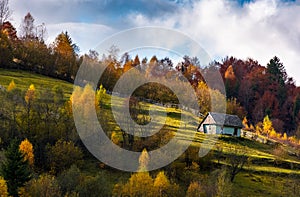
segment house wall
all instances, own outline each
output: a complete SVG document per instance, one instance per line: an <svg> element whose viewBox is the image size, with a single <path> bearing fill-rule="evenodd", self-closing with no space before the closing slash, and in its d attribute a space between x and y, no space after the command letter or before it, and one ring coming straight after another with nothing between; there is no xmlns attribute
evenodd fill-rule
<svg viewBox="0 0 300 197"><path fill-rule="evenodd" d="M210 125L206 124L203 124L204 132L204 133L211 134L216 134L217 125L216 127L216 125L212 125L208 124Z"/></svg>
<svg viewBox="0 0 300 197"><path fill-rule="evenodd" d="M226 127L226 125L223 129L223 134L234 135L235 128L233 127ZM241 129L239 128L237 128L237 132L236 136L240 137L241 135Z"/></svg>
<svg viewBox="0 0 300 197"><path fill-rule="evenodd" d="M209 134L221 134L222 128L222 127L218 125L204 124L203 125L203 132ZM234 133L234 129L235 131L234 127L225 127L227 126L223 127L223 134L233 135ZM237 131L237 136L240 137L241 133L241 129L238 128Z"/></svg>

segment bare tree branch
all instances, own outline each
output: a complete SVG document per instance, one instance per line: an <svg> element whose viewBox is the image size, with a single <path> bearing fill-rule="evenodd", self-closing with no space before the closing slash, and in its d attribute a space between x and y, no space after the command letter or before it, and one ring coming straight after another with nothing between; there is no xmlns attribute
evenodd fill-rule
<svg viewBox="0 0 300 197"><path fill-rule="evenodd" d="M9 8L9 0L0 0L0 27L2 27L3 23L8 20L12 13L10 9Z"/></svg>

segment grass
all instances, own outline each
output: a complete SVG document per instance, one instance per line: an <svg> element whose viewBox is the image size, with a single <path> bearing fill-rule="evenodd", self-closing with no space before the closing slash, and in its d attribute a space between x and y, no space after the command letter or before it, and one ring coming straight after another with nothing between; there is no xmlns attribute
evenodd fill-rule
<svg viewBox="0 0 300 197"><path fill-rule="evenodd" d="M233 191L232 195L235 196L270 196L274 197L289 196L299 196L300 192L299 183L299 177L292 177L288 175L281 175L281 176L263 173L257 173L255 174L246 172L242 172L236 176L233 186Z"/></svg>
<svg viewBox="0 0 300 197"><path fill-rule="evenodd" d="M55 79L41 75L28 72L20 70L9 70L0 68L0 85L1 85L7 88L11 81L13 80L16 85L16 87L24 91L27 90L30 85L33 84L37 90L47 90L51 91L54 86L60 86L64 91L66 99L67 98L69 98L72 93L73 89L73 84L57 79Z"/></svg>

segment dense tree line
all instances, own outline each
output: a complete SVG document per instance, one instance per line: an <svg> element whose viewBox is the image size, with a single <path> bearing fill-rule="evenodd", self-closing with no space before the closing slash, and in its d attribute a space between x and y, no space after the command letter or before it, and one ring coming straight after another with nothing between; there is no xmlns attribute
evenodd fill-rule
<svg viewBox="0 0 300 197"><path fill-rule="evenodd" d="M256 61L249 59L245 61L232 57L224 59L222 63L217 63L218 66L223 77L226 88L226 95L228 99L234 98L244 109L247 113L247 116L250 123L255 124L262 121L267 115L272 121L276 131L283 133L285 132L289 135L293 135L298 127L299 121L299 90L292 78L288 77L283 64L278 57L275 57L270 60L266 67L262 66Z"/></svg>
<svg viewBox="0 0 300 197"><path fill-rule="evenodd" d="M1 26L0 39L1 44L0 50L1 54L0 67L7 68L16 68L28 70L49 76L62 79L69 81L73 81L79 67L83 60L95 63L106 67L103 74L99 80L98 87L102 84L106 90L112 91L119 78L130 69L134 68L145 77L156 77L168 80L180 81L185 84L183 78L177 73L181 73L190 83L194 88L197 94L200 107L200 112L204 114L211 110L211 99L215 98L221 100L225 97L225 92L222 92L222 84L214 83L209 83L212 87L207 87L207 80L213 79L216 71L220 72L224 82L226 91L227 109L227 113L237 114L242 118L246 116L249 122L254 125L262 121L264 117L268 115L273 122L274 127L281 133L285 132L289 135L293 135L298 128L300 104L299 88L297 88L292 78L288 77L283 64L278 57L273 57L265 67L261 65L256 61L251 59L246 60L242 60L232 57L228 57L220 62L214 62L205 68L201 67L201 62L195 57L184 56L182 61L176 65L167 57L159 60L155 55L149 60L145 58L141 60L138 56L132 57L127 53L123 54L119 60L117 47L113 46L109 49L108 55L103 55L101 59L96 51L90 50L88 54L78 56L79 48L72 40L68 32L63 32L57 36L55 40L52 44L48 45L44 44L45 27L41 27L37 28L34 23L34 19L29 12L22 22L20 37L18 37L15 29L9 21L4 21ZM162 103L179 103L173 92L169 89L160 84L154 83L148 83L134 91L134 96L143 98ZM92 67L88 72L94 72Z"/></svg>
<svg viewBox="0 0 300 197"><path fill-rule="evenodd" d="M255 125L263 120L267 115L271 120L276 131L282 134L286 133L290 136L295 135L298 128L300 104L299 88L295 84L294 80L287 75L283 64L278 57L272 58L266 66L262 66L256 61L251 59L243 60L232 57L228 57L220 62L213 62L207 67L203 68L197 59L186 56L175 67L169 58L158 60L154 55L150 60L144 59L140 62L138 56L132 59L125 54L126 58L120 59L124 61L119 61L115 58L109 60L110 57L100 61L106 61L110 62L109 66L100 80L106 89L112 90L117 80L124 73L131 68L135 68L146 77L159 77L164 85L164 79L176 81L181 81L185 84L184 80L178 74L179 71L184 76L194 88L198 98L199 110L202 114L206 114L211 108L212 99L215 99L221 103L223 99L226 99L227 113L232 114L236 114L242 119L246 116L249 124ZM172 91L160 84L149 83L135 90L134 96L148 98L154 101L164 103L177 103L178 101ZM218 71L220 73L224 83L226 92L222 92L222 84L211 82L207 84L207 80L212 80Z"/></svg>
<svg viewBox="0 0 300 197"><path fill-rule="evenodd" d="M70 36L67 31L60 33L52 44L48 45L45 44L44 40L46 33L46 28L44 24L39 25L35 25L33 16L29 13L23 18L19 35L17 37L17 31L9 21L5 21L0 24L1 48L1 54L0 67L5 68L14 68L32 71L38 73L57 78L63 79L69 81L73 81L77 70L81 60L78 54L79 50L78 46L74 44Z"/></svg>

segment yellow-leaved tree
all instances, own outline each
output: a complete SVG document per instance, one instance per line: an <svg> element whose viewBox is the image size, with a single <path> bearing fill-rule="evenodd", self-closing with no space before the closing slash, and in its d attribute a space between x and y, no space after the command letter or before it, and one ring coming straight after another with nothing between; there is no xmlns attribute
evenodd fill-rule
<svg viewBox="0 0 300 197"><path fill-rule="evenodd" d="M29 104L33 101L31 100L34 100L35 96L35 88L33 84L31 84L28 89L25 95L25 100L28 105L31 105Z"/></svg>
<svg viewBox="0 0 300 197"><path fill-rule="evenodd" d="M111 140L114 144L119 145L120 145L121 141L121 140L116 131L113 131L111 135Z"/></svg>
<svg viewBox="0 0 300 197"><path fill-rule="evenodd" d="M96 106L99 106L101 108L103 104L103 100L106 94L106 90L103 86L102 83L99 88L96 92Z"/></svg>
<svg viewBox="0 0 300 197"><path fill-rule="evenodd" d="M154 186L156 193L157 191L157 196L159 196L160 197L166 195L164 194L168 194L170 189L171 189L171 185L170 182L164 173L164 171L160 171L162 172L159 172L154 181Z"/></svg>
<svg viewBox="0 0 300 197"><path fill-rule="evenodd" d="M27 128L25 130L26 134L29 134L31 130L33 118L32 117L32 105L35 98L35 88L33 84L31 84L26 92L25 96L26 108L26 116L25 120L27 123Z"/></svg>
<svg viewBox="0 0 300 197"><path fill-rule="evenodd" d="M147 170L147 168L149 161L149 156L146 149L144 149L141 154L139 158L139 172L132 174L132 175L126 184L116 184L114 187L113 192L113 196L153 196L154 192L153 185L154 182L152 178Z"/></svg>
<svg viewBox="0 0 300 197"><path fill-rule="evenodd" d="M8 92L13 91L11 90L15 89L16 86L13 79L8 86L7 89Z"/></svg>
<svg viewBox="0 0 300 197"><path fill-rule="evenodd" d="M249 127L247 118L246 115L243 119L242 123L244 127L245 130L249 130Z"/></svg>
<svg viewBox="0 0 300 197"><path fill-rule="evenodd" d="M191 182L188 188L186 195L186 197L193 197L197 196L198 197L205 196L205 193L201 187L200 183L196 181L192 182Z"/></svg>
<svg viewBox="0 0 300 197"><path fill-rule="evenodd" d="M149 155L146 149L144 149L141 154L139 158L139 172L132 174L129 180L125 184L121 183L117 183L114 187L112 193L113 196L143 196L148 197L174 196L178 195L179 190L179 186L176 184L172 184L167 177L163 171L159 172L154 180L152 178L147 170L147 167L149 163Z"/></svg>
<svg viewBox="0 0 300 197"><path fill-rule="evenodd" d="M8 197L8 190L6 182L3 178L4 177L0 177L0 197Z"/></svg>
<svg viewBox="0 0 300 197"><path fill-rule="evenodd" d="M272 123L272 122L269 118L269 116L266 116L263 121L263 130L262 128L264 135L265 133L268 137L269 135L274 129Z"/></svg>
<svg viewBox="0 0 300 197"><path fill-rule="evenodd" d="M70 99L74 108L72 109L75 110L74 113L79 113L85 121L89 121L93 115L93 112L97 106L97 101L95 97L95 92L92 85L88 84L83 88L79 87L76 86L74 90Z"/></svg>
<svg viewBox="0 0 300 197"><path fill-rule="evenodd" d="M24 156L24 160L27 160L30 166L33 166L34 162L34 155L33 150L34 152L33 146L28 139L24 139L26 140L23 140L19 146L20 153L21 152Z"/></svg>
<svg viewBox="0 0 300 197"><path fill-rule="evenodd" d="M149 173L150 172L139 172L132 175L129 180L124 186L123 188L123 192L124 196L128 195L129 196L154 196L153 193L153 180Z"/></svg>
<svg viewBox="0 0 300 197"><path fill-rule="evenodd" d="M153 179L150 175L149 172L139 172L132 174L132 175L129 180L125 184L119 183L115 185L112 192L113 196L138 196L153 197L172 196L176 196L179 194L180 190L179 186L176 184L172 184L167 177L163 171L159 172L154 180Z"/></svg>
<svg viewBox="0 0 300 197"><path fill-rule="evenodd" d="M288 138L286 133L284 133L282 138L283 140L287 140Z"/></svg>

